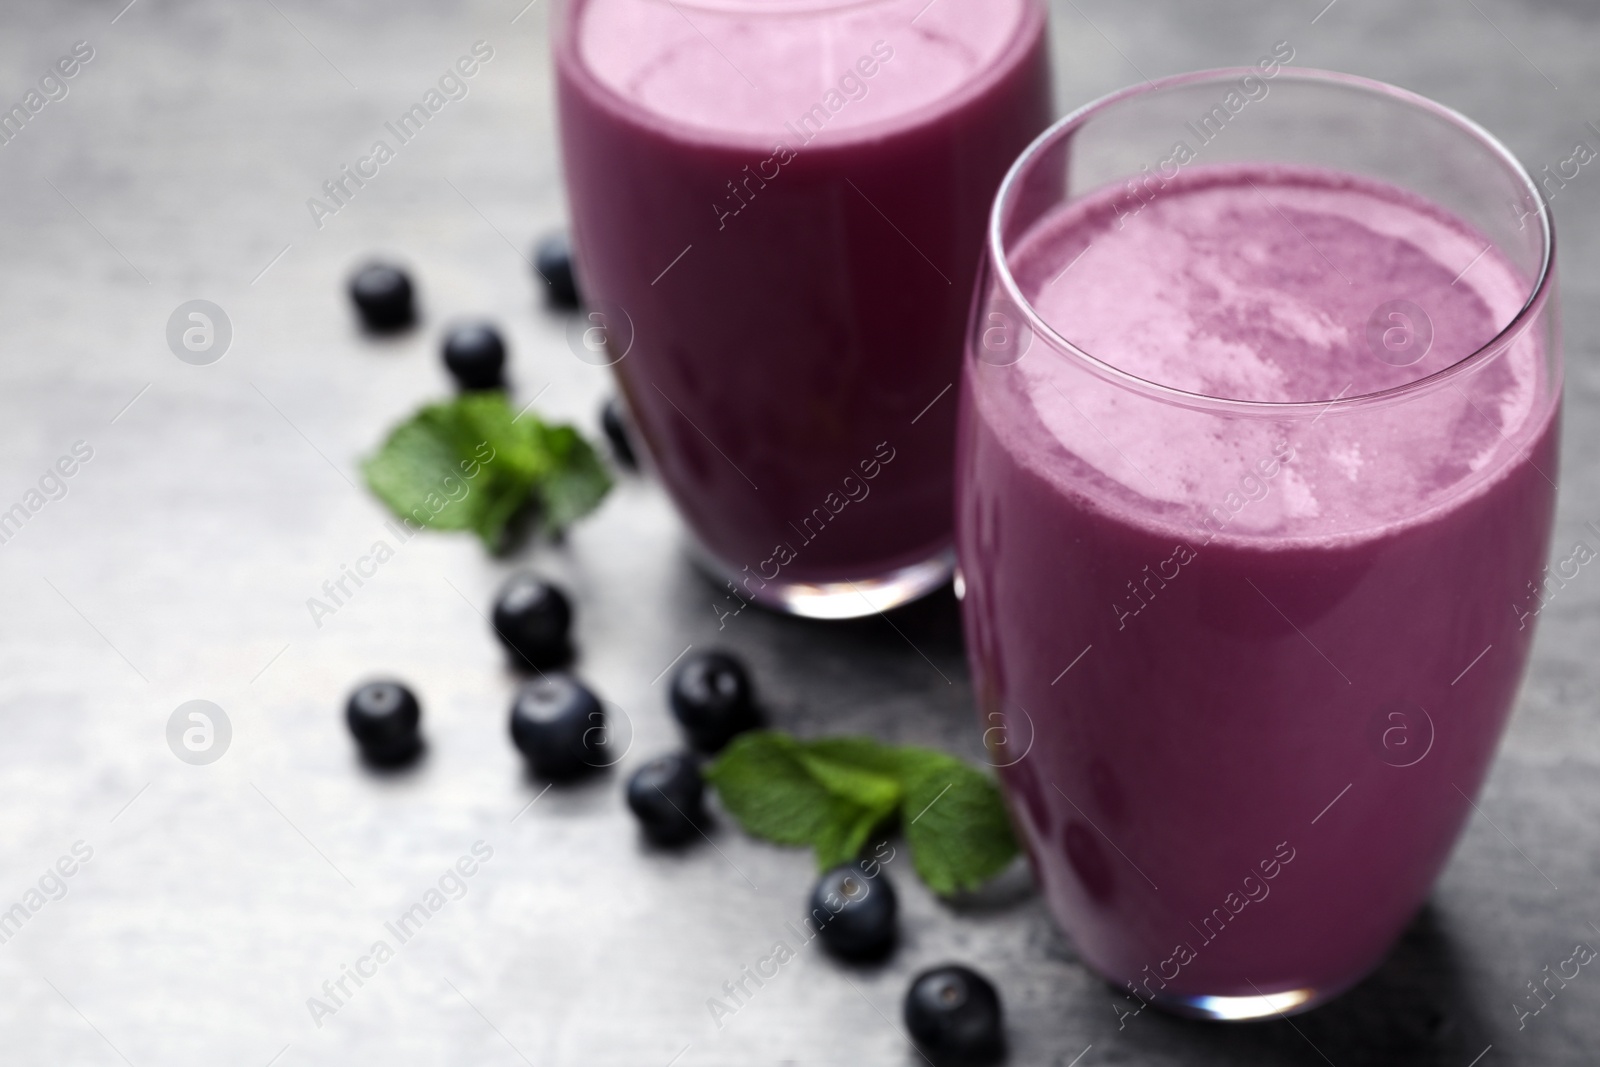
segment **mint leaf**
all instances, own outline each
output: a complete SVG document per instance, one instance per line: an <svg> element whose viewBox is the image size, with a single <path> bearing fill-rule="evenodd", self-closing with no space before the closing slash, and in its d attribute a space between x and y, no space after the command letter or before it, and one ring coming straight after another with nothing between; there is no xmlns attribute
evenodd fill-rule
<svg viewBox="0 0 1600 1067"><path fill-rule="evenodd" d="M544 447L553 460L553 467L542 484L540 523L547 533L555 533L596 508L614 483L598 452L571 426L543 427Z"/></svg>
<svg viewBox="0 0 1600 1067"><path fill-rule="evenodd" d="M822 869L855 859L872 833L898 810L918 874L941 896L974 888L1007 866L1018 850L998 787L987 776L960 760L932 749L888 746L863 737L837 737L801 742L777 731L742 734L706 772L730 812L752 834L780 844L811 845Z"/></svg>
<svg viewBox="0 0 1600 1067"><path fill-rule="evenodd" d="M830 823L850 823L859 813L845 810L852 806L833 795L813 777L800 759L799 744L792 737L778 732L758 731L740 734L704 772L705 778L715 786L722 804L750 834L779 844L810 845L827 831Z"/></svg>
<svg viewBox="0 0 1600 1067"><path fill-rule="evenodd" d="M869 809L842 804L836 800L839 805L831 819L823 825L812 842L815 861L819 871L825 871L857 859L871 834L895 809Z"/></svg>
<svg viewBox="0 0 1600 1067"><path fill-rule="evenodd" d="M900 751L906 792L903 815L904 832L918 873L934 892L947 896L959 891L975 889L1006 867L1018 851L1010 820L997 784L963 761L933 750L906 747Z"/></svg>
<svg viewBox="0 0 1600 1067"><path fill-rule="evenodd" d="M856 859L873 831L895 813L903 797L903 790L896 776L883 773L885 762L881 757L889 751L871 740L863 738L840 738L833 741L800 743L798 759L812 777L836 798L850 806L837 808L838 817L826 825L813 842L818 868L824 870Z"/></svg>
<svg viewBox="0 0 1600 1067"><path fill-rule="evenodd" d="M363 469L370 488L398 516L415 524L442 530L473 530L492 551L506 546L514 520L532 506L538 508L543 529L555 532L591 511L610 488L611 480L594 449L571 426L548 426L532 415L515 416L503 392L465 393L452 401L428 405L393 430L379 451L365 462Z"/></svg>
<svg viewBox="0 0 1600 1067"><path fill-rule="evenodd" d="M366 462L363 469L370 487L399 517L438 529L483 531L492 527L497 503L525 500L533 476L507 462L498 463L491 474L483 470L483 461L497 454L487 435L476 432L469 411L434 404L394 429L381 451Z"/></svg>
<svg viewBox="0 0 1600 1067"><path fill-rule="evenodd" d="M864 808L881 811L886 815L898 807L903 795L903 789L891 766L886 774L881 764L855 759L856 752L842 752L837 746L801 743L797 757L814 779L832 794ZM840 739L854 741L864 739Z"/></svg>
<svg viewBox="0 0 1600 1067"><path fill-rule="evenodd" d="M899 780L901 773L900 750L872 739L859 736L835 736L804 742L806 752L838 764L849 765Z"/></svg>
<svg viewBox="0 0 1600 1067"><path fill-rule="evenodd" d="M780 844L811 846L822 870L855 859L872 831L895 811L901 792L897 781L818 757L789 735L770 731L756 731L739 735L705 771L705 778L715 786L723 804L749 834Z"/></svg>

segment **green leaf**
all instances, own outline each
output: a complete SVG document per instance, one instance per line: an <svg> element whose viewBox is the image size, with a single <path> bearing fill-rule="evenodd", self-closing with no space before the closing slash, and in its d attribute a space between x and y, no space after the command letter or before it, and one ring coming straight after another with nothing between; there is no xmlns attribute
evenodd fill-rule
<svg viewBox="0 0 1600 1067"><path fill-rule="evenodd" d="M894 812L900 798L899 783L815 756L788 734L758 730L738 736L705 772L705 776L716 788L723 804L749 834L780 844L812 846L819 867L824 869L856 859L871 832Z"/></svg>
<svg viewBox="0 0 1600 1067"><path fill-rule="evenodd" d="M595 450L570 426L547 426L533 415L516 416L502 391L466 393L449 402L427 405L392 431L380 450L363 464L370 489L402 519L440 530L473 530L492 551L504 547L513 521L530 507L538 507L544 529L555 532L593 510L611 487L611 479Z"/></svg>
<svg viewBox="0 0 1600 1067"><path fill-rule="evenodd" d="M850 765L898 780L901 773L901 750L869 738L858 736L834 736L805 742L804 747L807 752L838 764Z"/></svg>
<svg viewBox="0 0 1600 1067"><path fill-rule="evenodd" d="M841 804L830 821L823 826L813 841L814 857L819 871L825 871L857 859L871 834L893 811L892 807L885 809L871 809Z"/></svg>
<svg viewBox="0 0 1600 1067"><path fill-rule="evenodd" d="M839 745L800 744L798 755L800 762L817 782L836 796L868 809L880 811L886 815L898 807L903 795L902 786L892 767L856 759L857 751L844 749ZM840 739L854 741L865 739Z"/></svg>
<svg viewBox="0 0 1600 1067"><path fill-rule="evenodd" d="M1004 868L1018 851L998 788L987 776L960 760L932 749L888 746L863 737L833 737L803 743L776 731L742 734L706 772L730 812L751 834L782 844L811 846L822 869L855 859L872 833L898 810L918 874L941 896L974 888Z"/></svg>
<svg viewBox="0 0 1600 1067"><path fill-rule="evenodd" d="M850 822L858 813L847 810L851 805L832 794L812 776L800 758L799 745L792 737L778 732L757 731L740 734L704 772L705 778L715 786L723 806L753 835L779 844L810 845L834 823Z"/></svg>
<svg viewBox="0 0 1600 1067"><path fill-rule="evenodd" d="M871 833L895 813L903 797L901 782L892 774L892 751L867 738L839 738L800 744L797 758L814 779L838 799L847 802L854 809L839 809L839 818L827 825L813 842L818 869L825 870L857 858Z"/></svg>
<svg viewBox="0 0 1600 1067"><path fill-rule="evenodd" d="M959 891L975 889L1007 866L1018 851L1008 813L998 787L990 778L962 761L933 750L908 748L901 750L906 795L902 813L904 830L918 874L936 893L947 896Z"/></svg>
<svg viewBox="0 0 1600 1067"><path fill-rule="evenodd" d="M545 428L544 441L546 449L554 460L553 469L544 481L541 490L542 504L540 520L543 529L552 533L564 528L596 508L614 483L599 453L570 425Z"/></svg>

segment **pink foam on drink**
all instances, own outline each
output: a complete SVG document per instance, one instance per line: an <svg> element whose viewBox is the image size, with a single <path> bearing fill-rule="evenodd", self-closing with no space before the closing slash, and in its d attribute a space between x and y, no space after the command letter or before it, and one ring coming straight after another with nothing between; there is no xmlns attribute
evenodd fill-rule
<svg viewBox="0 0 1600 1067"><path fill-rule="evenodd" d="M1080 201L1035 230L1012 255L1013 275L1042 318L1079 349L1131 375L1188 392L1249 401L1305 402L1375 393L1421 379L1458 361L1490 342L1524 305L1528 283L1481 234L1419 196L1352 176L1297 168L1203 167L1184 175L1143 207L1114 191ZM1541 358L1531 336L1421 419L1413 412L1376 440L1333 418L1301 431L1299 459L1284 470L1271 496L1242 512L1230 533L1284 538L1360 530L1427 511L1427 505L1500 466L1539 414ZM1235 424L1226 440L1192 441L1188 422L1114 390L1079 391L1070 402L1062 393L1072 375L1042 352L1021 363L1032 407L1051 436L1102 476L1120 484L1119 500L1168 522L1193 524L1237 486L1239 473L1283 438L1281 424ZM1375 311L1402 299L1426 316L1408 327L1433 335L1425 357L1403 366L1379 358L1367 336ZM1440 434L1452 441L1453 464L1435 464Z"/></svg>
<svg viewBox="0 0 1600 1067"><path fill-rule="evenodd" d="M928 4L926 0L892 0L870 3L787 3L780 1L640 4L637 0L588 0L579 32L579 52L585 63L608 88L657 115L713 132L719 139L742 134L763 144L834 92L846 103L827 122L828 139L904 117L970 86L974 74L992 67L1011 46L1030 9L1022 0L997 0ZM870 79L863 78L856 66L879 40L895 53ZM729 92L730 73L750 92ZM813 17L820 9L832 12L826 20Z"/></svg>
<svg viewBox="0 0 1600 1067"><path fill-rule="evenodd" d="M1509 713L1533 637L1527 590L1545 563L1554 509L1559 395L1535 327L1475 371L1394 404L1319 409L1315 402L1403 385L1458 362L1491 341L1520 311L1531 286L1494 246L1445 210L1393 187L1332 172L1259 165L1187 170L1142 207L1121 188L1087 196L1046 218L1018 240L1010 261L1022 292L1057 333L1106 364L1147 381L1213 397L1313 403L1293 417L1223 417L1203 404L1162 402L1033 338L1020 360L1002 366L969 357L960 425L957 528L968 646L982 718L1028 752L1001 772L1051 907L1090 963L1134 996L1217 1012L1210 998L1282 995L1280 1007L1324 999L1373 968L1427 896L1471 807ZM1435 337L1426 359L1394 367L1366 339L1372 312L1397 299L1425 309Z"/></svg>

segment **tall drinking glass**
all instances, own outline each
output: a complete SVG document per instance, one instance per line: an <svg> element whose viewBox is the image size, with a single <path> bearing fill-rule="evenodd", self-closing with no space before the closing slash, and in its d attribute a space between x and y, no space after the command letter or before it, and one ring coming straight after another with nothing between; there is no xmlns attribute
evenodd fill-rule
<svg viewBox="0 0 1600 1067"><path fill-rule="evenodd" d="M1252 68L1189 74L1116 94L1067 117L1032 145L1008 175L993 213L965 364L960 414L957 535L964 619L980 708L1017 821L1054 914L1091 964L1124 993L1125 1013L1149 1004L1216 1019L1301 1010L1337 994L1373 969L1423 902L1460 832L1501 736L1528 658L1554 512L1561 380L1551 220L1531 179L1503 146L1459 114L1401 89L1351 77L1282 67L1278 52Z"/></svg>
<svg viewBox="0 0 1600 1067"><path fill-rule="evenodd" d="M968 307L990 205L1007 165L1051 120L1044 11L1038 0L561 0L554 29L559 113L578 271L589 304L579 353L613 366L652 465L692 530L704 562L740 598L816 617L848 617L890 607L943 583L950 574L956 390Z"/></svg>

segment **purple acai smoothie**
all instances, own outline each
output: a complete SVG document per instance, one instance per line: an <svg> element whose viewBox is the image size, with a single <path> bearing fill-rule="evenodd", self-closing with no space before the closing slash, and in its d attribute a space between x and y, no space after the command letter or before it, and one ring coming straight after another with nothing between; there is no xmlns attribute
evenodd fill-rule
<svg viewBox="0 0 1600 1067"><path fill-rule="evenodd" d="M1527 589L1544 565L1554 509L1559 388L1532 329L1469 374L1351 405L1233 413L1154 396L1034 339L1022 359L1001 367L974 354L966 363L958 476L958 540L969 650L985 726L1003 722L1015 749L1031 744L1002 774L1051 908L1092 965L1129 994L1126 1012L1151 999L1212 1014L1210 998L1267 996L1285 1010L1337 993L1373 968L1426 897L1470 811L1515 697L1532 638ZM1022 294L1061 337L1121 373L1201 396L1280 404L1371 396L1446 369L1494 340L1529 300L1530 284L1484 236L1440 207L1388 185L1320 169L1195 166L1149 198L1114 189L1067 204L1017 241L1008 259Z"/></svg>
<svg viewBox="0 0 1600 1067"><path fill-rule="evenodd" d="M854 2L571 0L556 43L561 129L579 272L592 308L632 342L615 369L656 471L702 545L748 600L773 583L861 582L938 556L951 545L952 469L960 352L987 211L1006 168L1051 118L1044 9L1036 0L871 0Z"/></svg>

